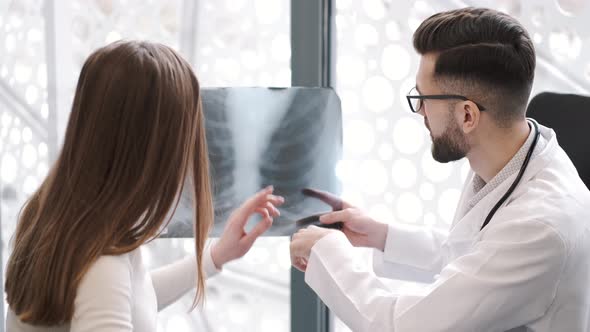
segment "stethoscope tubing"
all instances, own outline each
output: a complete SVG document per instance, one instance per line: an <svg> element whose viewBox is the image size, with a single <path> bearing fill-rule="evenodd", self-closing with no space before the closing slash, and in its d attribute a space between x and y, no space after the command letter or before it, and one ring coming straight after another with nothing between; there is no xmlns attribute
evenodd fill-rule
<svg viewBox="0 0 590 332"><path fill-rule="evenodd" d="M502 197L496 204L488 214L481 227L480 231L484 229L489 223L497 211L504 203L513 192L521 180L532 157L532 154L537 144L540 134L537 122L533 120L529 121L534 125L535 134L534 139L532 144L528 151L524 161L516 178L507 191Z"/></svg>

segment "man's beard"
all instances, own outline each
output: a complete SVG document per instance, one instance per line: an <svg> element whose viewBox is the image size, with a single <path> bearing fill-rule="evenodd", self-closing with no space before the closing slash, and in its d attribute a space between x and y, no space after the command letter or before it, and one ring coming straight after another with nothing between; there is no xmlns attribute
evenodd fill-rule
<svg viewBox="0 0 590 332"><path fill-rule="evenodd" d="M438 137L433 136L432 153L434 159L441 163L446 163L459 160L465 157L469 147L463 134L458 125L451 116L448 122L447 129Z"/></svg>

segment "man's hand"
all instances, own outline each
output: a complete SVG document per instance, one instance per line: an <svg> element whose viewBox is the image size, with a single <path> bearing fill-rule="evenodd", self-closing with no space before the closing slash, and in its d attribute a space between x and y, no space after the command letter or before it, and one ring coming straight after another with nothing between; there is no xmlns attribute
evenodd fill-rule
<svg viewBox="0 0 590 332"><path fill-rule="evenodd" d="M353 245L359 247L368 247L377 249L383 251L385 246L388 230L388 225L384 223L378 222L367 215L357 208L348 208L341 211L337 211L324 215L320 217L320 222L326 224L331 224L337 222L342 222L343 226L342 231Z"/></svg>
<svg viewBox="0 0 590 332"><path fill-rule="evenodd" d="M335 211L324 215L320 218L320 222L326 224L331 224L342 221L343 225L342 231L353 245L359 247L371 247L383 251L387 236L388 228L387 224L376 221L357 208L328 192L311 189L305 189L304 194L321 200L332 207Z"/></svg>
<svg viewBox="0 0 590 332"><path fill-rule="evenodd" d="M312 247L322 238L334 232L338 232L338 230L322 228L314 226L309 226L308 228L302 229L297 232L293 236L290 246L291 261L292 265L301 271L305 272L311 251Z"/></svg>

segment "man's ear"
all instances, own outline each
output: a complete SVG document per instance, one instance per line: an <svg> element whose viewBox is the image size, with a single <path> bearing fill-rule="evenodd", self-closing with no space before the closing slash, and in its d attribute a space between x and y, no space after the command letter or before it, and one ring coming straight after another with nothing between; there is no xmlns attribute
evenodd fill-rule
<svg viewBox="0 0 590 332"><path fill-rule="evenodd" d="M464 134L468 134L472 132L478 126L481 116L481 112L479 108L476 104L471 101L464 101L457 104L456 111L460 126Z"/></svg>

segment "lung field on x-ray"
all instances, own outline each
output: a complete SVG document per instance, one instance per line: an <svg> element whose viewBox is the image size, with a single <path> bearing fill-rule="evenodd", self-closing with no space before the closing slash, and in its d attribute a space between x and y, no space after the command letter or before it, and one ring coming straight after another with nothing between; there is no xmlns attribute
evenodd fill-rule
<svg viewBox="0 0 590 332"><path fill-rule="evenodd" d="M305 197L301 193L301 189L311 187L338 193L341 188L335 174L336 162L341 159L342 141L342 126L340 102L334 90L326 88L215 88L202 90L203 107L206 120L206 127L215 210L215 221L212 232L213 236L220 234L230 213L249 197L267 185L274 185L275 193L286 197L286 203L280 208L281 216L276 218L272 228L266 235L291 235L297 228L293 221L314 213L328 211L329 207L314 199ZM169 237L192 237L193 219L192 198L190 186L186 185L171 223L162 236ZM259 218L250 219L250 224L256 223Z"/></svg>

